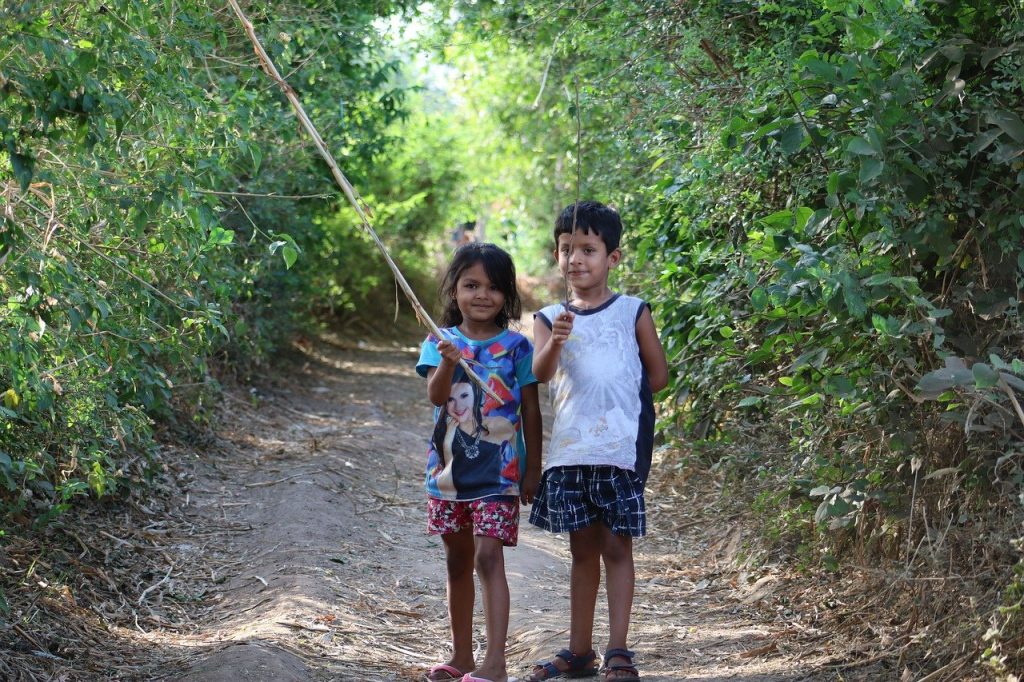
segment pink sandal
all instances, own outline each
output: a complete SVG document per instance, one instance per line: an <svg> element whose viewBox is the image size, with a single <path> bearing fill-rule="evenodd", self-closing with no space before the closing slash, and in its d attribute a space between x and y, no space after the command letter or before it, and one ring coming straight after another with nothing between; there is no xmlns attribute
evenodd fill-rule
<svg viewBox="0 0 1024 682"><path fill-rule="evenodd" d="M466 674L451 665L445 664L440 664L431 667L427 673L421 678L422 682L444 682L462 680ZM448 677L435 677L440 673L444 673Z"/></svg>

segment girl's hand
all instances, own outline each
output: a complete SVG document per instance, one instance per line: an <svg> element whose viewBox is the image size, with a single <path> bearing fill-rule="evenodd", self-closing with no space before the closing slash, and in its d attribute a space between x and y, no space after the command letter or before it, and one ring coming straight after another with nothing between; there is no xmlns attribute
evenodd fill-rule
<svg viewBox="0 0 1024 682"><path fill-rule="evenodd" d="M532 504L535 498L541 476L539 472L532 472L528 470L525 474L523 479L520 483L521 501L524 504Z"/></svg>
<svg viewBox="0 0 1024 682"><path fill-rule="evenodd" d="M443 339L438 342L437 348L442 358L442 363L446 363L451 366L457 365L462 356L460 350L455 344L448 340Z"/></svg>
<svg viewBox="0 0 1024 682"><path fill-rule="evenodd" d="M558 346L563 346L568 340L572 330L575 315L568 311L564 311L557 315L552 324L552 328L550 341Z"/></svg>

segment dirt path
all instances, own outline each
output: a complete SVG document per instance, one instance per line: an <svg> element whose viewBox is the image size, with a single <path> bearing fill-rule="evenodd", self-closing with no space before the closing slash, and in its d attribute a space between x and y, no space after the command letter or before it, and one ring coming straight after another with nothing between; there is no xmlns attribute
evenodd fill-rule
<svg viewBox="0 0 1024 682"><path fill-rule="evenodd" d="M193 681L248 680L412 680L447 654L443 551L440 541L425 534L421 476L424 440L430 424L423 382L414 372L415 348L334 345L326 340L302 349L277 367L277 375L249 392L233 391L218 435L222 442L201 458L185 504L196 533L209 538L203 549L211 586L206 598L215 603L190 634L151 633L150 641L178 654L178 664L163 677ZM828 669L827 655L812 644L822 636L781 613L770 623L760 605L781 582L779 570L745 574L726 568L742 545L741 535L724 520L681 515L679 510L703 508L693 490L666 491L676 483L654 473L649 536L637 544L638 587L632 640L645 681L847 679ZM506 553L512 596L512 616L508 652L511 674L522 675L532 661L564 646L567 635L567 540L530 527L524 514L520 547ZM607 634L599 602L597 642Z"/></svg>

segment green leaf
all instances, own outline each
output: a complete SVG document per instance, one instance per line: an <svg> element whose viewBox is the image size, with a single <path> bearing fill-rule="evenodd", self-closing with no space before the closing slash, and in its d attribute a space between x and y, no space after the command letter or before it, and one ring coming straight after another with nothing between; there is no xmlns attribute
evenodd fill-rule
<svg viewBox="0 0 1024 682"><path fill-rule="evenodd" d="M951 388L973 384L975 380L972 372L965 369L942 368L925 374L917 383L916 388L925 398L934 399Z"/></svg>
<svg viewBox="0 0 1024 682"><path fill-rule="evenodd" d="M1011 46L1006 46L1004 47L989 48L982 51L981 64L983 69L987 68L990 63L1015 48Z"/></svg>
<svg viewBox="0 0 1024 682"><path fill-rule="evenodd" d="M834 194L838 191L840 183L840 173L834 171L829 174L827 182L827 192L830 194Z"/></svg>
<svg viewBox="0 0 1024 682"><path fill-rule="evenodd" d="M253 163L253 173L258 175L263 156L262 151L256 145L250 145L249 148L250 155Z"/></svg>
<svg viewBox="0 0 1024 682"><path fill-rule="evenodd" d="M754 310L758 312L764 311L769 306L769 298L765 290L760 287L756 287L751 293L751 304Z"/></svg>
<svg viewBox="0 0 1024 682"><path fill-rule="evenodd" d="M791 227L793 222L794 215L792 210L784 209L759 219L763 225L770 228L783 229Z"/></svg>
<svg viewBox="0 0 1024 682"><path fill-rule="evenodd" d="M878 177L884 169L884 162L876 158L867 158L862 161L859 176L860 182L866 183Z"/></svg>
<svg viewBox="0 0 1024 682"><path fill-rule="evenodd" d="M855 391L855 385L846 376L830 376L827 381L828 392L841 397L846 397L852 395Z"/></svg>
<svg viewBox="0 0 1024 682"><path fill-rule="evenodd" d="M989 360L993 367L998 370L1011 370L1011 365L1007 363L1000 357L994 353L990 353Z"/></svg>
<svg viewBox="0 0 1024 682"><path fill-rule="evenodd" d="M994 127L977 135L968 147L972 157L983 151L987 148L997 139L1003 134L1003 130L998 127Z"/></svg>
<svg viewBox="0 0 1024 682"><path fill-rule="evenodd" d="M864 317L868 311L866 303L862 295L862 289L853 277L847 272L841 272L839 278L839 283L842 289L843 299L850 316L858 319Z"/></svg>
<svg viewBox="0 0 1024 682"><path fill-rule="evenodd" d="M738 408L750 407L759 405L763 401L762 397L753 396L749 396L744 398L737 403Z"/></svg>
<svg viewBox="0 0 1024 682"><path fill-rule="evenodd" d="M232 243L234 236L234 231L230 230L226 230L222 227L218 226L211 230L206 243L208 247L226 246Z"/></svg>
<svg viewBox="0 0 1024 682"><path fill-rule="evenodd" d="M987 118L989 122L997 126L1001 129L1018 143L1024 143L1024 121L1014 112L1003 110L997 110L989 113Z"/></svg>
<svg viewBox="0 0 1024 682"><path fill-rule="evenodd" d="M725 338L732 338L734 335L734 329L729 326L723 326L718 329L720 335Z"/></svg>
<svg viewBox="0 0 1024 682"><path fill-rule="evenodd" d="M876 156L879 152L866 139L858 137L851 140L847 147L848 151L854 154L870 156Z"/></svg>
<svg viewBox="0 0 1024 682"><path fill-rule="evenodd" d="M989 388L997 385L999 379L999 375L989 364L980 362L975 364L971 367L977 388Z"/></svg>
<svg viewBox="0 0 1024 682"><path fill-rule="evenodd" d="M287 269L290 269L296 261L298 257L298 250L290 244L286 244L281 250L284 261Z"/></svg>
<svg viewBox="0 0 1024 682"><path fill-rule="evenodd" d="M783 152L788 155L798 151L802 148L803 142L805 138L805 129L802 123L793 123L784 129L781 135L780 144Z"/></svg>
<svg viewBox="0 0 1024 682"><path fill-rule="evenodd" d="M948 467L935 470L924 476L923 480L930 480L943 477L952 474L959 473L960 471L958 467Z"/></svg>
<svg viewBox="0 0 1024 682"><path fill-rule="evenodd" d="M31 183L34 171L35 158L20 153L10 152L10 158L13 171L22 191L27 191Z"/></svg>
<svg viewBox="0 0 1024 682"><path fill-rule="evenodd" d="M878 273L863 280L862 284L869 287L882 285L890 283L894 279L891 274Z"/></svg>
<svg viewBox="0 0 1024 682"><path fill-rule="evenodd" d="M1000 372L999 375L1002 380L1008 385L1020 391L1024 392L1024 380L1013 374L1006 372Z"/></svg>
<svg viewBox="0 0 1024 682"><path fill-rule="evenodd" d="M828 82L836 82L838 73L836 66L817 58L806 55L801 57L799 63L812 74Z"/></svg>

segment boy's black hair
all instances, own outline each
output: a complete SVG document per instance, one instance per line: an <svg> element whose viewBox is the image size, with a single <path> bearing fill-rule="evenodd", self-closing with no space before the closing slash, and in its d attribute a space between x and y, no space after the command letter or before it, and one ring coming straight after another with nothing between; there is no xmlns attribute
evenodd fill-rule
<svg viewBox="0 0 1024 682"><path fill-rule="evenodd" d="M505 296L504 305L495 320L495 324L502 329L507 329L511 321L519 319L521 314L521 304L516 282L516 273L514 264L510 255L499 247L491 243L471 242L461 246L456 250L442 281L439 294L442 304L441 326L446 327L457 326L464 320L455 299L455 293L458 281L464 271L477 263L482 263L489 279Z"/></svg>
<svg viewBox="0 0 1024 682"><path fill-rule="evenodd" d="M576 228L585 234L596 233L604 242L609 253L613 251L619 247L623 227L619 214L613 209L599 202L593 201L584 201L577 204L571 204L564 209L555 221L553 237L557 250L559 235L572 233L575 209L576 215L575 220Z"/></svg>

